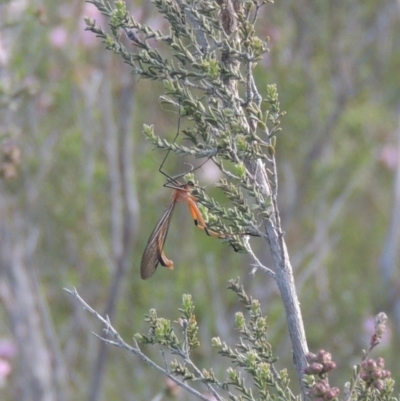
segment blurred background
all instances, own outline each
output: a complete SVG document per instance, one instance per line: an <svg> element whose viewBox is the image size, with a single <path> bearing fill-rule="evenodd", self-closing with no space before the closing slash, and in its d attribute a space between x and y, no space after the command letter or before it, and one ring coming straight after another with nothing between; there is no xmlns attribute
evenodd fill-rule
<svg viewBox="0 0 400 401"><path fill-rule="evenodd" d="M157 171L164 154L152 148L142 133L143 123L155 125L155 133L172 141L177 129L177 111L162 109L157 98L163 93L161 84L137 79L119 57L112 54L90 33L84 31L84 16L92 17L99 24L107 25L93 5L77 0L59 2L15 0L0 3L0 315L0 392L2 400L105 400L111 397L126 400L189 398L133 356L114 348L105 349L90 332L101 332L101 326L62 290L76 287L83 298L99 312L109 314L112 322L129 343L135 332L148 332L142 316L154 307L160 316L176 321L183 293L191 293L195 302L202 346L193 357L200 367L212 368L222 380L229 362L218 358L209 338L219 336L232 347L239 338L233 329L234 313L243 309L234 294L226 290L228 280L239 276L248 294L259 299L268 318L270 341L279 360L277 368L292 367L292 357L281 300L273 279L258 272L251 277L250 259L194 228L186 205L178 205L170 229L165 251L175 264L174 272L160 267L149 282L139 278L140 259L150 233L168 203L170 191L162 186L165 178ZM282 110L286 111L276 148L280 182L279 204L291 261L293 266L310 350L329 349L338 365L330 384L342 388L345 380L350 380L352 366L360 361L362 348L368 348L376 313L384 311L391 319L383 344L374 351L373 356L383 356L394 377L399 381L398 356L400 349L400 74L400 4L399 0L351 2L345 1L282 0L262 8L258 25L259 36L270 38L270 51L256 69L258 90L265 96L267 84L277 84ZM127 6L140 22L165 31L169 28L149 1L131 1ZM195 173L200 183L223 203L227 202L212 186L221 176L209 162ZM172 176L186 170L181 159L171 154L164 169ZM254 238L253 245L263 263L269 265L269 254L263 241ZM163 364L159 349L147 348L145 352Z"/></svg>

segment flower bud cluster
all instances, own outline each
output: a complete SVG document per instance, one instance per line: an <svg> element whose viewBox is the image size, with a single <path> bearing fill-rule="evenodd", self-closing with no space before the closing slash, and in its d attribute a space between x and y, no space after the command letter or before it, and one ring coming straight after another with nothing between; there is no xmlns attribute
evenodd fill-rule
<svg viewBox="0 0 400 401"><path fill-rule="evenodd" d="M326 380L321 380L315 384L312 388L308 389L307 394L310 398L311 399L315 401L329 401L334 399L338 396L340 392L339 388L335 387L330 387L328 381Z"/></svg>
<svg viewBox="0 0 400 401"><path fill-rule="evenodd" d="M309 375L321 375L330 371L336 368L336 362L332 361L332 357L330 353L324 350L320 350L317 354L309 353L306 356L307 361L309 364L304 370L304 374Z"/></svg>
<svg viewBox="0 0 400 401"><path fill-rule="evenodd" d="M370 359L364 360L361 364L361 369L360 378L369 385L381 391L384 387L384 379L390 378L391 374L389 370L384 370L384 358L379 358L376 360Z"/></svg>
<svg viewBox="0 0 400 401"><path fill-rule="evenodd" d="M332 357L330 353L324 350L320 350L317 354L309 353L305 356L309 365L303 370L304 374L317 376L317 382L311 387L307 391L309 398L315 401L329 401L337 398L340 392L339 388L330 386L326 376L326 373L336 368L336 363L332 361Z"/></svg>

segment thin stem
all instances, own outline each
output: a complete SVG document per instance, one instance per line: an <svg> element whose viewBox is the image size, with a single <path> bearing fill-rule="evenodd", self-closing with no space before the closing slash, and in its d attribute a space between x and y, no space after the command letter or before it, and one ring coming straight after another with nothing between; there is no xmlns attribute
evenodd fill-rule
<svg viewBox="0 0 400 401"><path fill-rule="evenodd" d="M154 362L143 353L140 349L137 341L133 339L134 346L131 346L125 342L121 336L111 324L108 317L103 317L80 297L76 289L71 290L64 288L65 291L76 299L81 304L83 308L98 320L105 326L105 332L113 337L114 341L103 337L95 333L91 333L96 337L105 343L126 350L139 357L142 361L173 381L176 384L192 394L205 401L209 401L209 398L184 382L178 379L166 370ZM219 401L222 401L222 398L218 398Z"/></svg>

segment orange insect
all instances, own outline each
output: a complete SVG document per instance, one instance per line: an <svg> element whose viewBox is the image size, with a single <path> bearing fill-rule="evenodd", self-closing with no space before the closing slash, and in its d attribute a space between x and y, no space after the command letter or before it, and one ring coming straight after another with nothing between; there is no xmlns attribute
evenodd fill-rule
<svg viewBox="0 0 400 401"><path fill-rule="evenodd" d="M159 168L159 172L167 178L167 182L163 187L168 187L173 189L169 205L158 222L150 236L142 256L140 271L141 277L144 281L153 275L159 263L163 266L173 270L173 261L168 259L163 251L172 215L176 203L181 202L187 202L190 212L196 226L204 230L207 235L226 239L233 234L222 234L209 230L203 218L197 205L197 199L191 193L196 186L191 180L185 184L181 184L176 179L188 173L182 174L174 177L168 176L162 169L165 163L171 149L169 149L162 162ZM207 158L202 164L195 168L191 167L189 174L201 167L211 158ZM180 128L180 118L179 116L177 132L173 142L175 142L179 134ZM241 233L236 235L255 235L251 233ZM233 243L230 243L236 252L237 250Z"/></svg>
<svg viewBox="0 0 400 401"><path fill-rule="evenodd" d="M206 224L197 206L196 199L191 193L195 186L193 182L189 181L185 184L178 184L176 180L169 177L169 181L177 185L172 187L174 189L170 200L170 204L164 212L150 236L142 257L140 273L142 279L147 279L153 275L159 263L163 266L173 270L173 261L166 257L163 249L168 232L170 222L176 203L181 202L186 202L196 226L204 230L207 235L225 238L225 236L217 233L208 229Z"/></svg>
<svg viewBox="0 0 400 401"><path fill-rule="evenodd" d="M186 202L196 226L202 229L210 236L216 236L222 238L226 238L226 236L215 232L208 229L206 224L196 204L197 200L191 193L195 186L193 182L189 181L185 184L181 184L176 179L186 174L186 173L173 177L168 176L162 169L170 152L169 148L159 168L159 172L167 178L167 183L163 185L173 189L169 205L158 222L150 236L142 256L140 271L141 277L144 281L153 275L159 263L163 266L173 270L173 261L167 258L163 250L172 216L176 203L181 202ZM173 142L177 139L180 129L180 117L178 121L177 133ZM191 167L190 173L197 169L202 167L209 159L196 168Z"/></svg>

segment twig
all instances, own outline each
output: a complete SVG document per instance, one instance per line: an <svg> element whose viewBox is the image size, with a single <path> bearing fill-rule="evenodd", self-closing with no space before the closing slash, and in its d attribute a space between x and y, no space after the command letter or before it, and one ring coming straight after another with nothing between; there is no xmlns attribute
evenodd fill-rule
<svg viewBox="0 0 400 401"><path fill-rule="evenodd" d="M179 380L165 369L154 362L143 353L139 347L137 341L133 338L134 346L127 344L116 330L111 324L107 317L105 318L102 316L82 299L75 288L71 290L64 288L65 291L72 296L82 305L83 309L87 311L104 325L106 333L112 336L114 340L102 337L95 333L91 333L96 337L105 343L128 351L142 359L142 361L173 381L176 384L192 394L205 401L209 401L208 397L202 394L184 382ZM221 400L223 399L219 398L217 399Z"/></svg>
<svg viewBox="0 0 400 401"><path fill-rule="evenodd" d="M244 240L243 240L246 250L253 260L254 263L250 265L253 267L253 268L250 274L254 275L257 270L259 269L263 271L273 278L274 278L275 280L276 276L275 272L271 269L263 265L256 256L253 251L250 245L250 240L249 236L245 236Z"/></svg>

